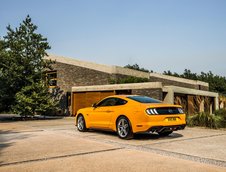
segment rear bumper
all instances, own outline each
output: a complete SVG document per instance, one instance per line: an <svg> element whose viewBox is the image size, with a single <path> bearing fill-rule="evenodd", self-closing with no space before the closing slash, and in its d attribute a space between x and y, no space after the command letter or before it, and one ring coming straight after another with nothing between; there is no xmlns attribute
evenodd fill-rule
<svg viewBox="0 0 226 172"><path fill-rule="evenodd" d="M149 131L146 132L157 132L172 131L183 130L186 126L186 124L182 124L184 125L178 125L164 126L154 126L147 130Z"/></svg>
<svg viewBox="0 0 226 172"><path fill-rule="evenodd" d="M138 130L136 127L136 131L133 130L134 133L153 133L155 132L160 133L158 132L173 131L182 130L186 127L186 123L181 123L183 124L179 124L163 125L151 125L147 126L147 125L141 127L141 125Z"/></svg>

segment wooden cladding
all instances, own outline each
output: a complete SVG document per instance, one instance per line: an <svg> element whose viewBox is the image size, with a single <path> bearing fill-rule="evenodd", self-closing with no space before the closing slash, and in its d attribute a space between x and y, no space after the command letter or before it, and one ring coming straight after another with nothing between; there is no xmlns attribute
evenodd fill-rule
<svg viewBox="0 0 226 172"><path fill-rule="evenodd" d="M73 95L72 111L73 115L76 115L77 111L82 108L89 107L93 106L91 105L95 103L96 103L102 99L106 97L111 95L115 95L115 91L101 91L97 92L74 92Z"/></svg>

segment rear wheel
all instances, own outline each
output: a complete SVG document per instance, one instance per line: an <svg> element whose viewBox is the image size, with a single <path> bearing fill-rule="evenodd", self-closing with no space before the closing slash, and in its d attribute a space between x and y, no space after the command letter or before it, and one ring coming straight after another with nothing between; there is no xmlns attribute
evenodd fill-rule
<svg viewBox="0 0 226 172"><path fill-rule="evenodd" d="M117 126L117 133L120 138L125 139L131 139L133 136L132 128L130 122L126 117L123 116L121 117L117 120L116 128Z"/></svg>
<svg viewBox="0 0 226 172"><path fill-rule="evenodd" d="M159 132L158 134L161 136L167 136L173 132L174 131L166 131L164 132Z"/></svg>
<svg viewBox="0 0 226 172"><path fill-rule="evenodd" d="M84 115L79 115L77 119L77 125L78 131L82 132L87 131L87 130L84 117L82 116Z"/></svg>

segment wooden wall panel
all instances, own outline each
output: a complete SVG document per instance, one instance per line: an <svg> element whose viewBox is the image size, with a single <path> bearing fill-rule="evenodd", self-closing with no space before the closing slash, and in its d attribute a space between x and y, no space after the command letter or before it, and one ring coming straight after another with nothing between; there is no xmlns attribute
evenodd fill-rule
<svg viewBox="0 0 226 172"><path fill-rule="evenodd" d="M73 95L72 109L73 115L76 115L77 111L82 108L89 107L93 106L91 105L98 102L102 99L106 97L111 95L115 95L115 92L113 91L100 91L98 92L74 92Z"/></svg>

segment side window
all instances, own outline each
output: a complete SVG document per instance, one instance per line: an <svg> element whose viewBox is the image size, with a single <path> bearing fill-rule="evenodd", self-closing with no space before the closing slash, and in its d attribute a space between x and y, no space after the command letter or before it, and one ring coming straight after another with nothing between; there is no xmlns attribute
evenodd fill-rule
<svg viewBox="0 0 226 172"><path fill-rule="evenodd" d="M98 104L97 106L99 107L102 106L100 107L105 106L114 106L116 102L114 98L109 98L105 99L99 103Z"/></svg>
<svg viewBox="0 0 226 172"><path fill-rule="evenodd" d="M119 98L118 97L115 105L124 105L128 102L127 101Z"/></svg>
<svg viewBox="0 0 226 172"><path fill-rule="evenodd" d="M108 98L106 99L105 99L102 101L97 105L98 107L107 106L114 106L123 105L127 103L127 101L119 98Z"/></svg>

